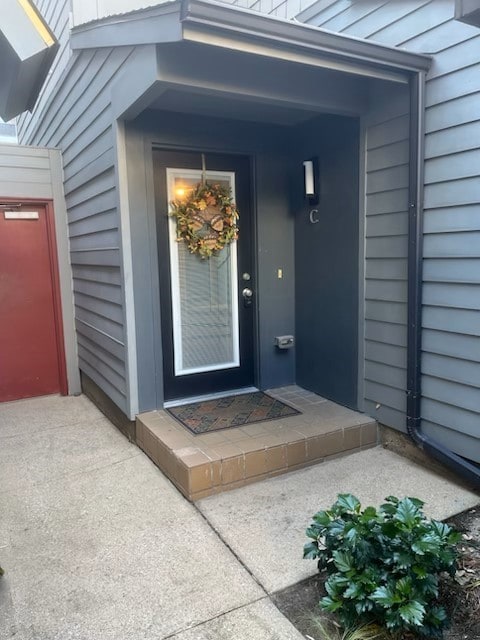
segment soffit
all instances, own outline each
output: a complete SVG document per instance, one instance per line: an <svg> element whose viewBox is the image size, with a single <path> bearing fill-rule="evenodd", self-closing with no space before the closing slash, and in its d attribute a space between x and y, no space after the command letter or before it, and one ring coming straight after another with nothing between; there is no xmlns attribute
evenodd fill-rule
<svg viewBox="0 0 480 640"><path fill-rule="evenodd" d="M307 122L322 113L332 113L332 111L321 108L309 109L293 106L288 106L244 100L238 98L220 97L216 95L188 92L177 89L168 89L156 100L149 105L149 109L179 113L189 114L193 113L198 116L214 117L231 120L270 124L284 126L295 126ZM343 115L350 115L340 108L336 113Z"/></svg>
<svg viewBox="0 0 480 640"><path fill-rule="evenodd" d="M267 117L268 109L278 108L277 116L283 119L282 110L288 120L295 114L290 110L295 109L300 120L304 120L299 111L334 113L346 115L360 115L367 107L367 87L369 80L365 77L340 74L330 69L316 68L309 65L299 65L294 62L257 56L253 54L227 49L220 51L214 47L208 47L195 42L157 45L157 79L166 90L173 89L184 91L187 105L200 108L214 97L218 100L219 115L231 114L251 120L256 112L260 121ZM163 96L154 107L162 108Z"/></svg>
<svg viewBox="0 0 480 640"><path fill-rule="evenodd" d="M0 79L0 116L5 120L9 120L26 110L32 109L37 99L38 95L59 47L55 37L42 17L30 0L2 0L2 12L0 18L0 58L1 62Z"/></svg>

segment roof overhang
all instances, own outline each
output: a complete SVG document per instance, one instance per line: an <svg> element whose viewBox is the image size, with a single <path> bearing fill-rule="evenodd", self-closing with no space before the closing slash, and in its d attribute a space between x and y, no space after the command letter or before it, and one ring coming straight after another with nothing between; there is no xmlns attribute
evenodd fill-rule
<svg viewBox="0 0 480 640"><path fill-rule="evenodd" d="M471 25L473 26L480 27L480 0L455 0L455 19Z"/></svg>
<svg viewBox="0 0 480 640"><path fill-rule="evenodd" d="M428 70L431 63L430 57L327 31L316 27L274 17L212 0L177 0L152 7L102 19L76 27L72 32L71 44L73 49L97 48L130 45L158 44L176 42L189 42L317 67L321 67L350 74L406 83L409 73Z"/></svg>
<svg viewBox="0 0 480 640"><path fill-rule="evenodd" d="M33 109L41 88L59 47L57 40L33 4L30 0L2 0L2 14L0 20L0 58L2 62L0 70L0 116L5 120L9 120L24 111Z"/></svg>

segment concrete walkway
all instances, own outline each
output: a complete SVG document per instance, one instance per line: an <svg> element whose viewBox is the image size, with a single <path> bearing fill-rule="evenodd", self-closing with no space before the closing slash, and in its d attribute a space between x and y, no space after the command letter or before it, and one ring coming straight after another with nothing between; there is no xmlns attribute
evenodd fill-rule
<svg viewBox="0 0 480 640"><path fill-rule="evenodd" d="M375 449L206 499L195 505L189 504L136 446L129 443L85 397L71 398L47 397L0 405L0 563L7 573L0 581L0 637L21 640L136 640L177 638L181 640L300 640L301 636L270 602L268 594L316 572L314 564L300 560L305 529L311 515L319 508L329 506L337 491L352 491L367 502L377 502L389 493L416 495L427 499L435 516L440 518L478 503L479 497L386 451Z"/></svg>

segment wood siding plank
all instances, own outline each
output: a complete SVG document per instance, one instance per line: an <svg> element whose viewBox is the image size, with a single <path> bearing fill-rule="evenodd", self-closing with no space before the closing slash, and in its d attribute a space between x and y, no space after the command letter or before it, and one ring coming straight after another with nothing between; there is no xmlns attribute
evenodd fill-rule
<svg viewBox="0 0 480 640"><path fill-rule="evenodd" d="M422 400L422 415L426 421L444 426L456 431L478 438L478 431L479 413L476 411L469 411L453 405L426 398Z"/></svg>
<svg viewBox="0 0 480 640"><path fill-rule="evenodd" d="M424 286L423 304L433 306L440 306L459 309L469 309L480 310L480 295L478 295L478 288L476 285L443 283L436 283L426 282Z"/></svg>
<svg viewBox="0 0 480 640"><path fill-rule="evenodd" d="M460 258L464 257L475 258L480 258L480 229L479 231L433 234L426 235L424 239L424 252L425 258ZM469 267L465 274L471 276ZM463 263L466 268L468 263ZM470 266L475 265L472 262Z"/></svg>
<svg viewBox="0 0 480 640"><path fill-rule="evenodd" d="M366 301L365 308L365 318L368 319L397 324L406 324L407 320L407 315L406 302L399 303L395 303L380 301Z"/></svg>
<svg viewBox="0 0 480 640"><path fill-rule="evenodd" d="M405 260L400 258L381 258L379 259L369 259L366 264L365 274L367 278L394 280L407 280L407 265Z"/></svg>
<svg viewBox="0 0 480 640"><path fill-rule="evenodd" d="M446 258L442 255L440 259L424 259L423 276L425 282L444 282L457 283L480 284L480 259L472 258ZM480 251L477 247L476 252Z"/></svg>
<svg viewBox="0 0 480 640"><path fill-rule="evenodd" d="M407 292L407 282L398 280L387 280L367 279L366 283L365 294L366 300L378 300L398 302L403 302L406 300Z"/></svg>
<svg viewBox="0 0 480 640"><path fill-rule="evenodd" d="M461 360L458 356L452 357L425 352L422 359L422 373L426 376L440 379L447 382L458 383L462 385L474 387L480 391L480 369L477 362L468 360ZM477 402L478 411L480 411L480 402Z"/></svg>
<svg viewBox="0 0 480 640"><path fill-rule="evenodd" d="M438 156L448 156L469 150L473 150L478 148L478 141L480 138L480 117L477 117L474 121L451 127L445 130L437 131L426 135L425 140L425 152L426 158L432 158Z"/></svg>
<svg viewBox="0 0 480 640"><path fill-rule="evenodd" d="M422 426L422 431L433 439L442 441L448 449L454 450L460 455L467 459L471 459L479 456L480 452L478 433L470 436L453 428L447 428L423 419Z"/></svg>
<svg viewBox="0 0 480 640"><path fill-rule="evenodd" d="M426 234L435 233L449 233L461 231L476 231L480 229L480 206L470 205L463 205L446 208L434 209L432 208L424 212L424 230Z"/></svg>
<svg viewBox="0 0 480 640"><path fill-rule="evenodd" d="M460 335L471 336L480 336L480 324L478 311L443 307L428 306L424 303L422 323L424 328L435 329L448 332L452 331Z"/></svg>
<svg viewBox="0 0 480 640"><path fill-rule="evenodd" d="M366 340L366 360L368 360L382 364L390 365L397 368L406 368L406 348L394 345L390 345L370 340Z"/></svg>
<svg viewBox="0 0 480 640"><path fill-rule="evenodd" d="M427 109L425 127L427 134L439 131L463 124L471 123L480 120L480 93L460 97L446 103L440 103Z"/></svg>
<svg viewBox="0 0 480 640"><path fill-rule="evenodd" d="M425 208L435 208L443 206L456 206L464 204L476 203L480 203L480 181L477 177L464 179L430 185L425 185Z"/></svg>
<svg viewBox="0 0 480 640"><path fill-rule="evenodd" d="M103 282L109 284L113 284L121 287L122 283L120 270L115 267L107 268L104 266L100 267L79 265L73 265L72 269L74 278L80 280L87 280L100 283Z"/></svg>
<svg viewBox="0 0 480 640"><path fill-rule="evenodd" d="M425 163L425 184L429 184L465 178L476 177L480 176L480 148L440 157L427 159Z"/></svg>
<svg viewBox="0 0 480 640"><path fill-rule="evenodd" d="M408 246L407 236L393 236L391 237L370 237L367 242L366 253L367 258L407 258Z"/></svg>
<svg viewBox="0 0 480 640"><path fill-rule="evenodd" d="M407 331L405 326L401 324L395 324L371 320L366 320L365 327L365 339L403 347L406 343L406 337Z"/></svg>
<svg viewBox="0 0 480 640"><path fill-rule="evenodd" d="M88 324L82 321L77 319L76 324L78 334L84 336L89 339L91 343L101 346L106 351L121 361L123 361L125 356L125 348L124 344L117 340L114 340L111 336Z"/></svg>
<svg viewBox="0 0 480 640"><path fill-rule="evenodd" d="M391 191L394 184L396 188L408 188L409 170L408 164L407 164L374 171L369 171L367 181L367 194L377 193L387 191Z"/></svg>
<svg viewBox="0 0 480 640"><path fill-rule="evenodd" d="M377 404L383 404L400 412L405 412L406 408L406 395L404 390L391 387L381 383L365 380L365 398Z"/></svg>
<svg viewBox="0 0 480 640"><path fill-rule="evenodd" d="M424 374L422 380L422 396L426 398L457 407L466 410L480 414L479 389L475 386L469 386L464 383L459 383L434 377ZM477 426L477 435L478 433L478 424Z"/></svg>
<svg viewBox="0 0 480 640"><path fill-rule="evenodd" d="M389 167L393 167L408 164L409 160L409 147L408 140L403 139L397 142L391 143L378 147L373 148L368 150L367 165L367 172L385 169Z"/></svg>
<svg viewBox="0 0 480 640"><path fill-rule="evenodd" d="M471 336L460 333L450 332L437 330L425 329L422 338L422 348L426 353L443 355L455 358L477 362L480 351L480 336Z"/></svg>
<svg viewBox="0 0 480 640"><path fill-rule="evenodd" d="M408 231L408 216L407 212L396 212L398 213L388 214L368 215L366 225L366 235L368 238L394 236L405 236Z"/></svg>
<svg viewBox="0 0 480 640"><path fill-rule="evenodd" d="M409 126L409 118L407 114L403 114L395 117L385 122L381 122L380 124L370 126L368 133L368 150L371 151L376 148L387 146L394 143L405 142L405 136Z"/></svg>

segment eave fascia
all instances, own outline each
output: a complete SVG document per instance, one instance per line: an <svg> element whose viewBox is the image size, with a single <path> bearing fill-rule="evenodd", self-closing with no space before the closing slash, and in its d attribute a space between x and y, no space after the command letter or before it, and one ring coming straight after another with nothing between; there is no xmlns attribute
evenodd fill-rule
<svg viewBox="0 0 480 640"><path fill-rule="evenodd" d="M257 46L260 42L264 45L268 44L275 50L281 49L317 56L323 56L326 61L334 61L357 65L357 69L366 65L371 69L375 68L386 71L409 72L428 71L432 60L430 56L407 51L324 30L317 27L279 18L212 0L182 0L182 11L183 39L211 44L216 44L215 36L223 35L223 39L218 40L219 46L227 46L226 36L232 39L232 49L248 42ZM262 53L253 47L251 53Z"/></svg>

